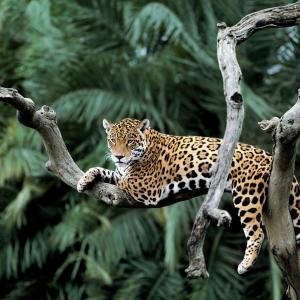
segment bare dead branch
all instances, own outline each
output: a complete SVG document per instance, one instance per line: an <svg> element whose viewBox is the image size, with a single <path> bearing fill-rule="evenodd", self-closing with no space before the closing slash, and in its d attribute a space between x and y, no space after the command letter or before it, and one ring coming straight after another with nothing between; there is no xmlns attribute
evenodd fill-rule
<svg viewBox="0 0 300 300"><path fill-rule="evenodd" d="M188 248L190 264L186 270L188 277L200 277L207 278L208 274L205 263L203 251L203 247L206 231L209 225L209 218L217 219L218 224L230 224L231 218L227 212L218 209L219 204L225 187L232 159L233 154L241 132L244 117L243 98L240 89L240 82L242 75L236 56L236 45L244 41L254 33L259 30L266 28L293 26L300 23L300 1L296 3L284 6L271 8L252 13L241 19L236 25L229 27L224 23L218 24L217 50L219 66L222 74L223 79L224 93L227 106L227 117L226 128L222 144L219 150L217 162L213 174L211 184L203 205L198 212L195 220L191 235L188 242Z"/></svg>
<svg viewBox="0 0 300 300"><path fill-rule="evenodd" d="M289 198L291 189L291 185L294 173L296 152L296 146L300 133L300 88L298 91L298 100L294 106L284 114L280 120L277 118L275 127L273 131L273 140L274 144L273 151L272 171L270 177L268 196L267 202L265 206L263 218L268 237L271 250L289 285L288 293L291 299L300 299L300 250L296 248L296 242L293 225L289 209ZM274 118L269 121L274 124Z"/></svg>
<svg viewBox="0 0 300 300"><path fill-rule="evenodd" d="M49 160L46 164L46 168L69 186L75 189L78 181L83 174L83 173L73 160L66 147L56 121L56 113L48 106L43 106L40 110L35 110L35 104L31 99L25 98L14 89L0 88L0 100L9 104L18 110L18 118L21 123L38 131L42 138ZM87 191L88 194L109 205L118 206L132 206L133 201L129 196L115 186L104 183L100 183L95 185L91 191Z"/></svg>
<svg viewBox="0 0 300 300"><path fill-rule="evenodd" d="M203 252L203 245L207 228L211 219L217 220L218 225L230 225L231 217L227 212L218 208L224 189L234 151L241 132L244 115L243 98L240 89L241 71L236 56L236 45L244 41L255 32L265 28L293 26L300 23L300 2L290 5L263 10L246 16L234 26L228 28L225 23L218 24L218 60L223 79L224 91L227 107L227 123L224 138L220 148L217 162L213 172L212 182L207 196L204 203L197 214L191 235L188 243L190 263L187 273L191 277L208 277ZM49 159L46 165L51 172L71 187L76 188L77 182L83 173L73 160L66 147L56 122L56 114L50 107L44 106L37 111L32 100L21 96L16 90L0 88L0 101L8 103L18 110L18 116L21 123L38 131L43 140ZM85 192L98 200L112 206L129 207L146 207L141 203L137 203L127 194L116 186L105 183L99 183L94 185L92 189ZM175 198L165 199L163 205L167 205L196 196L192 191ZM267 131L271 131L274 125L263 125Z"/></svg>
<svg viewBox="0 0 300 300"><path fill-rule="evenodd" d="M74 161L67 149L57 124L55 111L48 106L43 106L37 111L34 103L30 98L25 98L13 89L4 88L0 87L0 101L7 103L17 109L19 121L25 126L33 128L41 135L49 160L46 164L46 168L68 185L76 190L77 182L82 177L83 172ZM141 202L134 201L131 196L114 185L106 183L96 183L89 189L85 193L106 204L111 206L122 207L135 207L148 208L152 206L145 205ZM167 198L160 202L156 207L164 206L189 199L198 195L193 191L188 191L185 193L171 198Z"/></svg>

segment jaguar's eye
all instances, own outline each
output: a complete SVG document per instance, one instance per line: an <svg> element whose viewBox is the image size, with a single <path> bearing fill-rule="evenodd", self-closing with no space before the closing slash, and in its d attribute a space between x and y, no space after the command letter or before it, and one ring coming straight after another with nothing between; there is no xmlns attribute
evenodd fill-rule
<svg viewBox="0 0 300 300"><path fill-rule="evenodd" d="M113 138L109 138L108 141L109 144L115 144L116 142L117 141Z"/></svg>
<svg viewBox="0 0 300 300"><path fill-rule="evenodd" d="M134 144L134 140L132 139L128 139L127 144L129 145L133 145Z"/></svg>

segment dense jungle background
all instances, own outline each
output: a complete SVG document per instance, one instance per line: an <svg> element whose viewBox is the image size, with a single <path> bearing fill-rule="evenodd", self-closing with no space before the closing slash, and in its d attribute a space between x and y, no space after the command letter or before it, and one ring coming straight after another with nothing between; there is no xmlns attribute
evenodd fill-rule
<svg viewBox="0 0 300 300"><path fill-rule="evenodd" d="M113 168L112 163L108 160L105 135L101 125L103 117L114 122L124 117L149 118L153 127L165 133L222 136L225 125L226 109L216 55L217 22L224 21L229 25L235 24L241 17L253 11L292 2L283 0L166 0L154 2L143 0L116 1L112 0L0 0L0 86L17 88L24 96L31 97L38 105L47 104L55 108L61 130L71 154L84 170L96 165ZM14 109L0 102L0 299L115 300L145 299L149 300L280 299L284 289L280 274L265 244L254 269L244 276L239 276L236 271L246 245L239 222L229 196L225 197L222 205L234 216L231 229L210 227L205 247L210 277L208 281L186 280L184 270L188 265L186 244L201 198L158 209L112 209L72 190L46 171L44 165L47 159L39 136L29 129L21 126L16 119ZM262 31L238 48L239 60L244 74L243 89L246 105L246 118L241 140L271 151L271 138L259 130L257 121L281 114L295 102L297 90L300 86L300 60L299 27ZM298 158L297 173L300 174Z"/></svg>

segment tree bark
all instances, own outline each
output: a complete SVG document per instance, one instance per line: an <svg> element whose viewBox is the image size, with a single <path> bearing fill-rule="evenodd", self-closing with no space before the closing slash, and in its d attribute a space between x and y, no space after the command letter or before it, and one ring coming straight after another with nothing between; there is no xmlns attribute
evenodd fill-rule
<svg viewBox="0 0 300 300"><path fill-rule="evenodd" d="M243 98L240 89L241 71L236 56L236 45L244 41L255 32L265 28L293 26L300 23L300 2L280 7L267 9L250 14L241 19L235 26L227 27L225 23L218 24L218 60L223 79L224 93L227 106L227 120L225 134L219 153L216 165L212 172L212 180L209 191L204 202L197 215L188 244L190 263L187 273L189 277L208 277L203 250L205 235L211 218L217 220L218 225L230 225L231 217L227 212L218 208L225 186L235 148L241 132L244 115ZM17 91L12 89L0 88L0 100L9 104L16 108L18 112L18 117L21 123L36 130L42 137L49 160L46 164L47 169L75 190L78 180L84 174L73 160L66 147L57 124L55 112L49 106L44 106L40 109L36 110L34 102L30 99L22 97ZM273 233L272 225L268 226L269 237L273 253L278 254L278 262L286 272L287 279L290 285L290 294L293 299L299 299L299 281L295 281L299 274L299 264L296 256L295 245L290 234L288 246L284 248L283 237L290 233L291 225L288 221L287 228L273 227L281 230L285 229L281 236L277 232ZM149 207L135 201L127 194L116 186L106 183L98 183L85 193L108 205L122 207ZM283 209L288 216L288 208L287 204L280 206L279 198L270 206L274 194L270 187L267 218L274 222L273 215ZM196 195L191 192L174 198L166 199L165 205L188 199ZM275 152L273 167L277 164L277 159L286 148L279 146L279 151ZM292 173L293 161L288 163L288 174ZM294 160L294 151L290 152ZM282 214L278 217L282 219Z"/></svg>
<svg viewBox="0 0 300 300"><path fill-rule="evenodd" d="M264 121L260 122L261 128L268 133L272 133L274 142L272 168L269 184L268 199L263 211L263 218L269 241L270 248L289 286L288 293L291 299L300 299L300 249L296 247L296 240L292 221L289 210L289 198L291 189L291 185L294 174L297 141L300 134L300 88L298 91L298 99L295 105L283 115L280 119L274 118L269 121Z"/></svg>
<svg viewBox="0 0 300 300"><path fill-rule="evenodd" d="M229 27L224 23L218 24L217 51L219 65L223 80L224 93L227 106L227 119L225 133L218 155L216 166L212 172L212 181L207 195L203 204L199 210L196 216L191 235L188 242L189 259L190 263L186 270L188 277L197 277L208 278L203 250L206 231L209 225L210 219L218 219L218 225L229 225L231 220L230 215L226 211L218 209L219 204L224 191L232 159L233 154L241 132L244 117L243 98L240 89L240 83L242 75L236 56L236 45L243 42L257 31L267 28L272 28L292 26L300 23L300 1L296 3L284 6L271 8L255 12L248 15L241 19L236 25Z"/></svg>
<svg viewBox="0 0 300 300"><path fill-rule="evenodd" d="M46 168L65 183L76 190L77 183L84 173L73 160L65 144L57 123L55 111L48 106L43 106L37 111L34 103L30 98L25 98L14 89L0 87L0 101L8 103L16 109L18 118L21 124L34 129L41 135L49 160L46 164ZM125 207L148 208L153 206L149 205L145 205L141 202L137 202L128 194L114 185L107 183L95 183L92 188L85 191L85 193L93 197L97 200L111 206L118 207ZM194 191L187 191L186 193L165 199L155 207L165 206L197 196Z"/></svg>

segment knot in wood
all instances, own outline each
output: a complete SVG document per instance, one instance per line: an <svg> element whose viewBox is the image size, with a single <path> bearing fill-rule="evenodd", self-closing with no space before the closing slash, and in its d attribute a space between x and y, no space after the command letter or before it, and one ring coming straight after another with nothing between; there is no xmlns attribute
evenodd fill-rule
<svg viewBox="0 0 300 300"><path fill-rule="evenodd" d="M265 19L261 19L259 20L255 23L255 27L256 27L258 28L263 27L267 25L267 21Z"/></svg>
<svg viewBox="0 0 300 300"><path fill-rule="evenodd" d="M53 170L52 164L51 161L47 161L45 164L45 168L49 171L52 172Z"/></svg>
<svg viewBox="0 0 300 300"><path fill-rule="evenodd" d="M12 92L12 96L16 97L18 94L18 90L11 88L7 89L11 92Z"/></svg>
<svg viewBox="0 0 300 300"><path fill-rule="evenodd" d="M236 92L230 97L230 100L237 104L241 104L243 101L242 95L240 93Z"/></svg>
<svg viewBox="0 0 300 300"><path fill-rule="evenodd" d="M209 214L208 212L209 210L209 204L205 203L203 203L202 206L203 212L203 214L206 218Z"/></svg>
<svg viewBox="0 0 300 300"><path fill-rule="evenodd" d="M40 114L43 115L45 115L47 118L56 122L56 115L55 111L50 107L45 105L40 109Z"/></svg>
<svg viewBox="0 0 300 300"><path fill-rule="evenodd" d="M221 23L217 23L217 28L222 29L223 29L227 28L227 24L224 22L219 22Z"/></svg>

